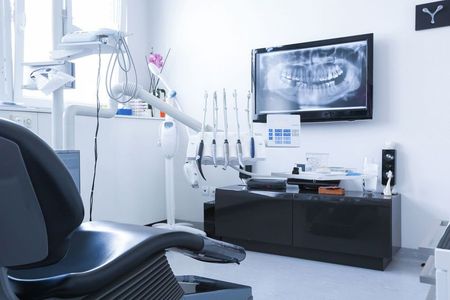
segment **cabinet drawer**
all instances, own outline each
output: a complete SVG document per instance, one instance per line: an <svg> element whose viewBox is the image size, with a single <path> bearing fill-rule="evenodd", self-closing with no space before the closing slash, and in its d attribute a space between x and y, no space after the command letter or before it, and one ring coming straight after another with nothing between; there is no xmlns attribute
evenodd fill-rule
<svg viewBox="0 0 450 300"><path fill-rule="evenodd" d="M245 240L284 245L292 245L292 229L293 225L292 214L292 197L285 193L267 192L262 193L254 192L244 192L224 190L216 190L215 210L216 224L216 236Z"/></svg>
<svg viewBox="0 0 450 300"><path fill-rule="evenodd" d="M311 201L305 201L295 200L293 203L293 243L295 247L299 247L337 252L342 253L378 257L391 257L392 249L391 218L391 208L386 206L364 205L356 205L340 201L331 202Z"/></svg>

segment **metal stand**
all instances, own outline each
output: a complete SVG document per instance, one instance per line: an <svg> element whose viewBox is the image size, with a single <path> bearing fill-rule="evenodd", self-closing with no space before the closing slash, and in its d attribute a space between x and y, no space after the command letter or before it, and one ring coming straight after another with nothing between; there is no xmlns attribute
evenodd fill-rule
<svg viewBox="0 0 450 300"><path fill-rule="evenodd" d="M206 236L205 232L195 228L191 227L191 224L187 223L175 223L175 197L174 193L175 189L174 176L174 161L173 157L165 157L165 177L166 183L165 182L166 201L166 213L167 223L161 223L153 225L155 227L161 228L178 231L183 231L204 236Z"/></svg>
<svg viewBox="0 0 450 300"><path fill-rule="evenodd" d="M9 284L9 281L7 273L7 269L3 267L0 267L0 299L13 300L18 300L18 299L13 292Z"/></svg>
<svg viewBox="0 0 450 300"><path fill-rule="evenodd" d="M175 185L174 178L175 174L174 167L174 156L177 150L177 140L178 136L177 129L177 125L174 119L168 115L167 115L165 120L160 127L160 145L165 157L165 186L166 208L166 213L167 223L159 223L152 226L177 231L183 231L204 236L206 236L205 232L191 227L188 223L178 224L175 223ZM174 100L169 98L169 102L172 106Z"/></svg>
<svg viewBox="0 0 450 300"><path fill-rule="evenodd" d="M55 150L59 150L63 149L63 126L64 104L64 96L63 87L53 92L52 109L52 145Z"/></svg>

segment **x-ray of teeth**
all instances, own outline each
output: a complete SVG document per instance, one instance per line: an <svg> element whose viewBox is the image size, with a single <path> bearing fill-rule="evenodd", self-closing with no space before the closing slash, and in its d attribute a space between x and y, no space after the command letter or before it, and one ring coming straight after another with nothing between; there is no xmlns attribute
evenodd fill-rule
<svg viewBox="0 0 450 300"><path fill-rule="evenodd" d="M257 108L259 112L267 112L298 111L315 109L320 110L334 108L355 108L366 107L367 52L367 41L362 41L328 46L261 53L257 56L256 79Z"/></svg>

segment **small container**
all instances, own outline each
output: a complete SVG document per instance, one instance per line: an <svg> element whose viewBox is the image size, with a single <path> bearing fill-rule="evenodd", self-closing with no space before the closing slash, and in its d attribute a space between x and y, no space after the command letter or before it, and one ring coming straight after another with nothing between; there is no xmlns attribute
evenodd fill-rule
<svg viewBox="0 0 450 300"><path fill-rule="evenodd" d="M378 176L379 167L377 164L369 162L369 161L366 157L364 160L363 170L363 174L364 176L362 182L362 188L364 192L372 193L377 191Z"/></svg>
<svg viewBox="0 0 450 300"><path fill-rule="evenodd" d="M118 109L116 114L119 115L124 115L128 116L132 115L132 110L129 108L121 108L119 109Z"/></svg>
<svg viewBox="0 0 450 300"><path fill-rule="evenodd" d="M307 172L314 172L320 169L328 168L328 164L329 154L327 153L306 153L306 164L305 168Z"/></svg>
<svg viewBox="0 0 450 300"><path fill-rule="evenodd" d="M137 99L134 99L129 102L129 105L132 111L132 114L135 116L145 116L147 115L148 107L147 103L146 103L141 100Z"/></svg>

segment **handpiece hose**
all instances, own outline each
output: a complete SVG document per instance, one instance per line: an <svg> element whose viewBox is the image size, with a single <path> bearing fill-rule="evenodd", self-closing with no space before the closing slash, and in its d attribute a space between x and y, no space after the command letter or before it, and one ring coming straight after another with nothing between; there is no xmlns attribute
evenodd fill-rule
<svg viewBox="0 0 450 300"><path fill-rule="evenodd" d="M213 99L213 138L211 147L212 157L214 167L217 167L217 151L216 146L217 148L216 140L217 136L218 118L218 109L217 98L217 94L218 93L214 92Z"/></svg>
<svg viewBox="0 0 450 300"><path fill-rule="evenodd" d="M228 126L227 111L227 107L226 92L224 88L223 91L223 101L224 121L224 141L223 148L224 158L224 162L223 169L226 170L229 164L229 151L228 132Z"/></svg>
<svg viewBox="0 0 450 300"><path fill-rule="evenodd" d="M244 168L243 160L242 145L240 137L240 127L238 110L237 101L237 92L235 89L233 94L234 100L234 107L236 118L237 130L237 134L236 151L239 165L243 168Z"/></svg>
<svg viewBox="0 0 450 300"><path fill-rule="evenodd" d="M247 110L246 108L248 124L250 136L250 154L251 158L255 158L256 153L255 148L255 142L253 128L253 121L251 117L250 110L250 104L251 96L251 92L249 91L247 95Z"/></svg>
<svg viewBox="0 0 450 300"><path fill-rule="evenodd" d="M204 98L205 101L204 106L204 111L202 127L202 134L198 149L196 160L198 169L203 179L206 180L202 168L202 162L204 146L205 126L206 122L207 104L208 95L206 91L205 93Z"/></svg>

